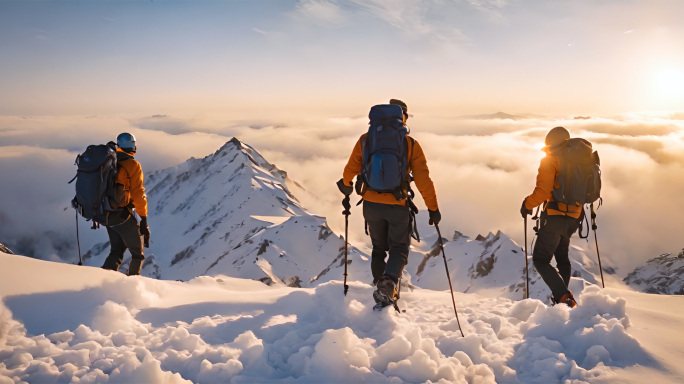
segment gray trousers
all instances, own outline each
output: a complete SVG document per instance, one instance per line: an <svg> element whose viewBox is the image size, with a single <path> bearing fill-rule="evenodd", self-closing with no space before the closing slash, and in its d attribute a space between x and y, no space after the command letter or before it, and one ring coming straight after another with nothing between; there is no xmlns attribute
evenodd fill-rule
<svg viewBox="0 0 684 384"><path fill-rule="evenodd" d="M363 212L367 225L372 244L372 250L371 269L375 285L383 275L388 275L397 282L401 276L404 268L408 262L410 239L410 221L409 208L404 206L385 204L363 201ZM389 256L385 262L388 251Z"/></svg>
<svg viewBox="0 0 684 384"><path fill-rule="evenodd" d="M533 252L533 261L535 268L545 282L551 290L555 301L558 302L564 294L569 292L568 287L571 275L571 266L569 258L569 249L570 239L579 226L579 220L565 216L547 215L545 211L541 217L541 224ZM555 257L556 263L556 268L550 265L551 259Z"/></svg>
<svg viewBox="0 0 684 384"><path fill-rule="evenodd" d="M131 215L126 221L118 225L106 227L110 241L110 252L102 267L103 269L118 270L123 260L124 252L128 249L132 255L131 268L139 273L140 267L144 259L143 248L143 242L140 233L139 226L135 217Z"/></svg>

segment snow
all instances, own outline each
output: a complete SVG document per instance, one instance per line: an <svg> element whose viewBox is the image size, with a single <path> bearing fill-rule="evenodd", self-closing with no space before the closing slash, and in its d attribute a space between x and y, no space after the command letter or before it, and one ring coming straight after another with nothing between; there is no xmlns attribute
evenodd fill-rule
<svg viewBox="0 0 684 384"><path fill-rule="evenodd" d="M0 383L27 382L63 382L86 383L118 382L201 383L224 382L247 383L262 382L495 383L571 383L646 382L678 383L684 380L682 333L684 322L684 297L639 293L622 284L604 290L593 284L576 282L579 306L571 310L564 305L548 307L536 299L524 300L456 292L456 306L465 337L461 337L448 290L402 289L399 307L407 312L397 313L390 307L374 313L371 286L361 281L350 281L348 295L344 296L342 281L333 280L308 288L294 288L281 285L268 286L255 280L221 276L202 276L186 282L158 280L140 276L133 277L92 267L70 265L0 253Z"/></svg>

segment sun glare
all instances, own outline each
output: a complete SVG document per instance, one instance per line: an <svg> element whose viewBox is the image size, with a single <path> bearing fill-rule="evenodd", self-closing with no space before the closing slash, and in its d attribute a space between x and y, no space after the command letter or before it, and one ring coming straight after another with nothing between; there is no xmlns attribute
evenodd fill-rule
<svg viewBox="0 0 684 384"><path fill-rule="evenodd" d="M654 76L655 84L660 94L665 97L673 97L684 96L684 72L680 69L672 67L667 67L659 70Z"/></svg>

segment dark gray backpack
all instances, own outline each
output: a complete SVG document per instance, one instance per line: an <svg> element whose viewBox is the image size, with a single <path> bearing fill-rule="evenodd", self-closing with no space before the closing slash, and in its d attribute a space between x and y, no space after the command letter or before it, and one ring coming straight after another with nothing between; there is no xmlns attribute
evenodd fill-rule
<svg viewBox="0 0 684 384"><path fill-rule="evenodd" d="M115 197L115 189L117 177L117 163L116 146L113 142L106 145L89 145L84 153L77 156L75 163L78 167L76 176L69 183L76 179L76 195L72 203L80 215L89 220L106 225L108 213L121 210L114 207L112 203Z"/></svg>
<svg viewBox="0 0 684 384"><path fill-rule="evenodd" d="M597 152L593 151L591 143L584 139L578 138L568 139L566 144L554 152L559 158L559 172L558 181L559 187L554 189L552 193L555 201L564 203L570 206L574 206L587 204L591 204L600 198L601 182L600 159Z"/></svg>

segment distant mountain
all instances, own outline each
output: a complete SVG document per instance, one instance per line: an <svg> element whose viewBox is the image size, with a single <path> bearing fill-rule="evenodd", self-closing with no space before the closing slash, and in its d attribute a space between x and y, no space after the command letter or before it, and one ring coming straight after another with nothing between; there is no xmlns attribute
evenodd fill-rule
<svg viewBox="0 0 684 384"><path fill-rule="evenodd" d="M637 290L648 293L669 294L684 295L684 250L677 255L666 253L650 260L643 266L637 268L632 272L628 274L624 281L626 283Z"/></svg>
<svg viewBox="0 0 684 384"><path fill-rule="evenodd" d="M510 114L502 112L497 112L492 114L485 114L469 115L461 116L461 118L468 119L484 120L497 119L503 119L520 120L525 119L540 118L544 116L533 114Z"/></svg>

